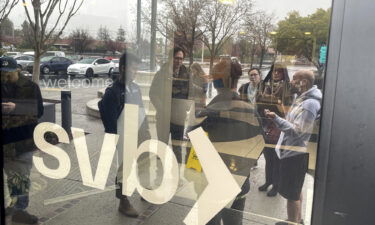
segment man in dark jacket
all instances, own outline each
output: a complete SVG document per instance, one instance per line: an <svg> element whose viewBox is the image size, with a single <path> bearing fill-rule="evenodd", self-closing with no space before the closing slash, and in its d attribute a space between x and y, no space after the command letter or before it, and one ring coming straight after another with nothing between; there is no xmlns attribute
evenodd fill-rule
<svg viewBox="0 0 375 225"><path fill-rule="evenodd" d="M256 160L247 157L249 153L264 145L263 138L261 134L261 128L256 117L256 111L249 103L242 101L240 97L236 91L232 90L231 86L221 88L217 88L218 95L213 98L207 106L205 112L207 119L203 122L202 126L207 133L210 139L226 164L230 172L236 175L237 182L241 187L241 191L236 197L230 207L222 210L213 218L206 225L216 225L220 224L229 225L242 225L243 215L243 211L245 207L246 197L250 189L250 168L254 165ZM224 83L230 85L232 82Z"/></svg>
<svg viewBox="0 0 375 225"><path fill-rule="evenodd" d="M150 99L156 110L156 121L157 135L159 140L167 144L169 140L169 133L171 133L172 140L182 140L184 135L184 126L181 124L177 124L174 120L175 116L178 112L177 107L172 107L174 100L188 100L192 86L191 83L190 74L187 69L183 64L183 62L185 55L184 51L180 47L175 47L173 51L173 55L169 62L163 65L161 69L156 73L151 85L150 92ZM179 153L180 149L178 148L174 148L178 161L180 161L181 157Z"/></svg>
<svg viewBox="0 0 375 225"><path fill-rule="evenodd" d="M138 144L140 144L146 140L150 139L149 129L146 115L142 100L141 90L137 84L133 82L134 79L137 72L137 67L140 61L135 55L126 52L120 57L119 68L120 75L118 80L111 86L107 88L102 100L98 104L102 120L106 133L116 134L120 135L119 141L117 145L117 149L121 156L124 144L123 141L124 129L123 124L125 117L123 109L125 104L134 104L139 106L139 125ZM116 197L120 199L119 211L123 214L130 217L138 217L138 212L133 207L125 195L122 195L122 165L120 165L116 180L119 187L116 191Z"/></svg>
<svg viewBox="0 0 375 225"><path fill-rule="evenodd" d="M35 216L30 214L25 210L29 204L30 172L32 165L32 159L33 151L36 149L34 144L33 135L34 130L38 122L38 118L42 117L43 111L43 101L41 96L41 92L38 85L25 77L17 70L17 63L13 58L7 57L0 57L1 84L2 104L2 128L3 136L2 141L4 164L4 171L7 177L7 187L3 188L9 188L9 193L12 200L10 207L7 212L12 215L13 222L28 224L36 224L39 219Z"/></svg>

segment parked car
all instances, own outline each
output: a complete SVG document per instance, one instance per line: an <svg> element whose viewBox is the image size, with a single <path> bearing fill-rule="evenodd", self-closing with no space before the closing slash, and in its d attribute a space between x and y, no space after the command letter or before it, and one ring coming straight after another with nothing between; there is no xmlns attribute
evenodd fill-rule
<svg viewBox="0 0 375 225"><path fill-rule="evenodd" d="M7 52L3 55L10 57L14 57L12 58L19 56L23 55L22 54L21 52Z"/></svg>
<svg viewBox="0 0 375 225"><path fill-rule="evenodd" d="M43 57L41 60L40 66L40 70L42 74L48 74L53 72L54 73L62 72L66 74L67 72L67 68L74 63L70 60L64 57L59 57L49 56L47 57ZM33 70L33 64L29 64L27 67L27 72L28 70L31 74Z"/></svg>
<svg viewBox="0 0 375 225"><path fill-rule="evenodd" d="M44 55L43 53L43 57L52 56L54 56L65 57L65 53L61 51L47 51ZM28 51L30 52L26 52L22 53L25 55L29 55L34 56L35 54L35 52L33 51Z"/></svg>
<svg viewBox="0 0 375 225"><path fill-rule="evenodd" d="M150 71L150 59L142 59L139 65L138 66L138 70L143 71ZM156 61L156 70L158 71L160 68L158 61L157 63Z"/></svg>
<svg viewBox="0 0 375 225"><path fill-rule="evenodd" d="M114 69L112 73L111 72L110 77L114 80L116 80L118 78L119 72L119 59L112 59L112 61L114 64Z"/></svg>
<svg viewBox="0 0 375 225"><path fill-rule="evenodd" d="M17 56L13 58L17 61L17 65L19 69L24 70L26 69L29 64L34 62L34 57L30 55L20 55L22 56Z"/></svg>
<svg viewBox="0 0 375 225"><path fill-rule="evenodd" d="M72 76L79 75L84 75L87 77L91 77L95 75L102 74L107 74L111 76L114 70L115 64L112 62L103 58L86 58L79 61L75 64L69 66L68 69L68 74Z"/></svg>
<svg viewBox="0 0 375 225"><path fill-rule="evenodd" d="M79 55L66 55L65 57L71 60L72 61L74 62L72 63L76 63L82 59L83 57Z"/></svg>

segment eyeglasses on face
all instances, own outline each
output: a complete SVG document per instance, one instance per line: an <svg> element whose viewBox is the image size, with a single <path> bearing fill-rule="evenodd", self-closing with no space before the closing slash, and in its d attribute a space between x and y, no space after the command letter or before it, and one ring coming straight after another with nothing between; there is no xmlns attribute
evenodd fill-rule
<svg viewBox="0 0 375 225"><path fill-rule="evenodd" d="M174 57L174 60L183 61L183 58L181 57Z"/></svg>

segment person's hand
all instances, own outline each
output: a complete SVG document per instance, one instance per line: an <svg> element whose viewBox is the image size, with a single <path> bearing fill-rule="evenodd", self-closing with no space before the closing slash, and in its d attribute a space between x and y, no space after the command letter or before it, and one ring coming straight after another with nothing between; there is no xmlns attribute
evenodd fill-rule
<svg viewBox="0 0 375 225"><path fill-rule="evenodd" d="M6 103L2 103L2 109L4 113L9 113L15 110L16 106L16 104L12 102L4 102Z"/></svg>
<svg viewBox="0 0 375 225"><path fill-rule="evenodd" d="M276 117L276 113L269 111L271 110L265 109L264 112L266 117L272 119L274 119Z"/></svg>

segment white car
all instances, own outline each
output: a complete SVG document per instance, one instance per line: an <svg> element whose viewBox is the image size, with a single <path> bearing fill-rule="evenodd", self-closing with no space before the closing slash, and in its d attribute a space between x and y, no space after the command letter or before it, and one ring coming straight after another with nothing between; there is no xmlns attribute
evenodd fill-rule
<svg viewBox="0 0 375 225"><path fill-rule="evenodd" d="M26 70L26 69L28 65L29 64L34 62L34 57L30 55L20 55L22 56L17 56L13 58L17 61L17 66L22 70Z"/></svg>
<svg viewBox="0 0 375 225"><path fill-rule="evenodd" d="M61 51L48 51L42 55L44 56L42 57L52 56L61 57L65 57L65 53ZM27 55L35 56L35 52L33 51L27 51L29 52L25 52L22 54Z"/></svg>
<svg viewBox="0 0 375 225"><path fill-rule="evenodd" d="M7 52L3 55L14 58L18 56L21 56L23 54L20 52Z"/></svg>
<svg viewBox="0 0 375 225"><path fill-rule="evenodd" d="M84 75L87 77L91 77L95 75L102 74L108 74L109 76L113 73L115 65L114 63L106 59L102 58L86 58L81 60L76 63L69 66L67 70L67 73L72 76L79 75Z"/></svg>

